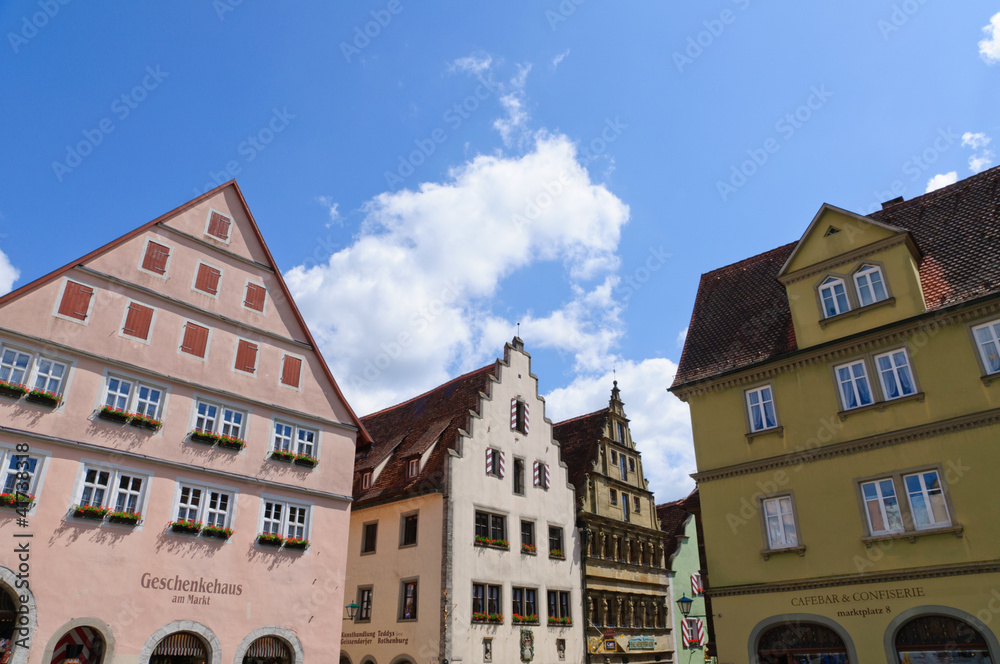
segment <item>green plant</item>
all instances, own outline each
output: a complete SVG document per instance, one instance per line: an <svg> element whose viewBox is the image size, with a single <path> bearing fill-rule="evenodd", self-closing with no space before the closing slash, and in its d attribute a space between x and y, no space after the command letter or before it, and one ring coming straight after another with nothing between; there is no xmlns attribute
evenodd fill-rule
<svg viewBox="0 0 1000 664"><path fill-rule="evenodd" d="M111 511L107 517L109 521L122 524L136 525L141 519L141 514L124 510L122 511Z"/></svg>
<svg viewBox="0 0 1000 664"><path fill-rule="evenodd" d="M473 622L477 622L501 624L503 623L503 614L499 613L473 612L472 617Z"/></svg>
<svg viewBox="0 0 1000 664"><path fill-rule="evenodd" d="M202 530L203 526L202 522L198 521L180 519L170 523L170 527L174 532L197 533Z"/></svg>
<svg viewBox="0 0 1000 664"><path fill-rule="evenodd" d="M318 459L309 454L301 453L295 455L294 462L298 465L313 467L318 464Z"/></svg>
<svg viewBox="0 0 1000 664"><path fill-rule="evenodd" d="M162 421L140 414L132 414L130 422L131 425L152 430L158 430L162 425Z"/></svg>
<svg viewBox="0 0 1000 664"><path fill-rule="evenodd" d="M537 547L534 545L522 543L521 548L521 552L527 554L536 555L537 551Z"/></svg>
<svg viewBox="0 0 1000 664"><path fill-rule="evenodd" d="M284 546L287 548L300 549L305 550L310 544L309 540L302 538L290 537L284 540Z"/></svg>
<svg viewBox="0 0 1000 664"><path fill-rule="evenodd" d="M28 394L27 399L30 401L41 404L53 406L58 406L62 401L62 397L55 393L46 390L38 389L32 389Z"/></svg>
<svg viewBox="0 0 1000 664"><path fill-rule="evenodd" d="M565 556L563 550L559 549L551 549L549 556L555 558L564 558Z"/></svg>
<svg viewBox="0 0 1000 664"><path fill-rule="evenodd" d="M192 441L208 444L210 445L216 443L220 438L220 436L211 432L195 429L188 433Z"/></svg>
<svg viewBox="0 0 1000 664"><path fill-rule="evenodd" d="M0 380L0 393L13 398L18 398L18 399L28 392L28 389L25 385L4 380Z"/></svg>
<svg viewBox="0 0 1000 664"><path fill-rule="evenodd" d="M539 621L539 617L537 614L533 615L524 615L512 614L512 623L532 623L537 624Z"/></svg>
<svg viewBox="0 0 1000 664"><path fill-rule="evenodd" d="M284 541L283 537L274 533L259 533L257 537L257 543L268 546L280 546Z"/></svg>
<svg viewBox="0 0 1000 664"><path fill-rule="evenodd" d="M207 525L202 530L202 535L223 539L229 539L232 535L234 531L231 528L214 525Z"/></svg>
<svg viewBox="0 0 1000 664"><path fill-rule="evenodd" d="M123 423L128 422L131 416L127 411L106 405L101 408L98 414L99 417L106 420Z"/></svg>
<svg viewBox="0 0 1000 664"><path fill-rule="evenodd" d="M272 450L270 456L271 459L284 462L290 462L295 460L295 454L287 451L279 450Z"/></svg>
<svg viewBox="0 0 1000 664"><path fill-rule="evenodd" d="M237 450L241 450L246 446L246 442L239 438L232 436L222 435L218 437L218 445L225 448Z"/></svg>
<svg viewBox="0 0 1000 664"><path fill-rule="evenodd" d="M31 505L35 501L35 496L31 495L15 493L0 493L0 507L22 507Z"/></svg>
<svg viewBox="0 0 1000 664"><path fill-rule="evenodd" d="M110 508L93 505L75 505L73 513L75 517L98 520L103 520L107 514L111 512Z"/></svg>

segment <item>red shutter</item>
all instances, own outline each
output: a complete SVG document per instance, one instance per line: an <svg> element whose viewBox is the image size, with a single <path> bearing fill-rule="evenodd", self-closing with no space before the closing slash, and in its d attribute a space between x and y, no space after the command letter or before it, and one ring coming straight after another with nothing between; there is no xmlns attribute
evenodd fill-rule
<svg viewBox="0 0 1000 664"><path fill-rule="evenodd" d="M58 312L62 315L80 320L85 320L89 310L90 300L94 292L91 288L82 284L71 281L67 281Z"/></svg>
<svg viewBox="0 0 1000 664"><path fill-rule="evenodd" d="M513 431L517 429L517 399L512 397L511 401L510 422L510 427Z"/></svg>
<svg viewBox="0 0 1000 664"><path fill-rule="evenodd" d="M145 306L134 303L130 303L123 330L125 334L145 340L147 340L153 314L153 309Z"/></svg>
<svg viewBox="0 0 1000 664"><path fill-rule="evenodd" d="M258 347L257 345L245 340L239 340L236 358L235 367L238 370L245 371L251 373L255 372Z"/></svg>
<svg viewBox="0 0 1000 664"><path fill-rule="evenodd" d="M208 234L223 240L228 240L231 220L218 212L213 212L210 218L208 229Z"/></svg>
<svg viewBox="0 0 1000 664"><path fill-rule="evenodd" d="M498 478L503 479L505 475L505 452L501 451L499 453L499 467Z"/></svg>
<svg viewBox="0 0 1000 664"><path fill-rule="evenodd" d="M209 330L207 328L188 322L185 326L183 339L181 347L182 351L204 359L206 349Z"/></svg>
<svg viewBox="0 0 1000 664"><path fill-rule="evenodd" d="M199 264L198 271L195 284L195 288L204 292L215 295L218 291L218 285L221 275L221 271L204 264Z"/></svg>
<svg viewBox="0 0 1000 664"><path fill-rule="evenodd" d="M548 464L543 464L543 488L548 489L550 486L550 470Z"/></svg>
<svg viewBox="0 0 1000 664"><path fill-rule="evenodd" d="M302 363L301 359L286 355L285 354L284 359L281 381L284 384L293 387L299 387L299 383Z"/></svg>
<svg viewBox="0 0 1000 664"><path fill-rule="evenodd" d="M541 468L541 463L536 460L533 464L533 486L541 486L541 476L540 472Z"/></svg>
<svg viewBox="0 0 1000 664"><path fill-rule="evenodd" d="M529 408L527 402L523 402L523 433L528 435L529 429Z"/></svg>
<svg viewBox="0 0 1000 664"><path fill-rule="evenodd" d="M251 309L262 312L264 308L266 289L259 285L248 282L244 305Z"/></svg>
<svg viewBox="0 0 1000 664"><path fill-rule="evenodd" d="M150 241L147 246L142 266L145 269L160 274L165 274L167 261L170 250L167 246Z"/></svg>

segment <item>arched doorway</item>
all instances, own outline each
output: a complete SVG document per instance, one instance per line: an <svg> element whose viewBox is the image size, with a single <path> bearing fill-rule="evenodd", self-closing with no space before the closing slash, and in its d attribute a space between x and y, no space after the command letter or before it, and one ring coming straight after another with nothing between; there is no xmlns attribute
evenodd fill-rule
<svg viewBox="0 0 1000 664"><path fill-rule="evenodd" d="M208 649L200 637L192 632L176 632L166 636L158 642L149 659L149 664L207 664L209 658Z"/></svg>
<svg viewBox="0 0 1000 664"><path fill-rule="evenodd" d="M849 661L846 644L835 631L821 624L804 622L781 623L765 631L759 638L757 648L757 657L759 664L854 664Z"/></svg>
<svg viewBox="0 0 1000 664"><path fill-rule="evenodd" d="M11 660L16 641L14 632L17 618L17 605L13 597L4 584L0 584L0 664L6 664Z"/></svg>
<svg viewBox="0 0 1000 664"><path fill-rule="evenodd" d="M976 628L959 618L943 615L923 615L912 619L903 624L897 631L894 644L898 663L904 664L930 664L945 661L956 664L996 664L990 655L989 648L985 638Z"/></svg>
<svg viewBox="0 0 1000 664"><path fill-rule="evenodd" d="M102 664L106 650L106 644L99 631L89 626L80 626L69 630L61 636L55 645L50 664Z"/></svg>
<svg viewBox="0 0 1000 664"><path fill-rule="evenodd" d="M243 664L292 664L292 652L284 641L274 636L264 636L257 639L250 644L243 659Z"/></svg>

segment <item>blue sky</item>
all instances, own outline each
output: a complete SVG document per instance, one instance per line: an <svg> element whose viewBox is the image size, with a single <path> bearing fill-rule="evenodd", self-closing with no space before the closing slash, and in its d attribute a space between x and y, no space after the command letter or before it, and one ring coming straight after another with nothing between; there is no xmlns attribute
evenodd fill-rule
<svg viewBox="0 0 1000 664"><path fill-rule="evenodd" d="M0 158L0 290L23 284L235 176L351 404L362 414L404 399L496 358L519 324L552 419L561 420L605 406L615 368L652 487L661 501L689 492L694 462L687 408L668 393L701 273L796 239L824 201L863 213L898 195L909 198L993 165L997 120L1000 15L996 3L869 0L819 4L724 0L697 3L561 1L488 3L389 1L276 5L250 2L91 4L69 0L6 1L0 4L3 143Z"/></svg>

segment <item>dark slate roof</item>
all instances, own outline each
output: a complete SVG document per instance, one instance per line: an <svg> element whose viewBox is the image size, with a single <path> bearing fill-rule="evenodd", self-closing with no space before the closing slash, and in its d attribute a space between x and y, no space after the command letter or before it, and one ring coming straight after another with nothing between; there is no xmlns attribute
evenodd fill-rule
<svg viewBox="0 0 1000 664"><path fill-rule="evenodd" d="M584 492L584 484L586 473L592 469L592 463L597 459L598 443L603 435L605 421L608 409L604 408L595 412L564 421L553 425L553 438L559 442L562 460L567 464L570 480L575 488L578 499L582 499Z"/></svg>
<svg viewBox="0 0 1000 664"><path fill-rule="evenodd" d="M798 243L792 243L704 274L701 279L684 348L672 388L771 360L797 349L786 292L777 279L780 269ZM998 166L946 187L910 200L890 205L870 215L871 219L909 231L920 250L919 273L928 311L941 309L1000 291L1000 170Z"/></svg>
<svg viewBox="0 0 1000 664"><path fill-rule="evenodd" d="M677 550L679 543L677 538L682 535L687 518L695 512L694 506L699 500L698 490L696 487L693 492L686 498L676 501L659 505L656 508L661 530L666 534L664 547L665 555L667 559Z"/></svg>
<svg viewBox="0 0 1000 664"><path fill-rule="evenodd" d="M448 449L456 449L459 428L469 431L470 411L479 412L480 393L490 394L492 378L498 376L498 363L494 363L454 379L415 398L361 418L362 423L373 439L372 445L358 445L355 459L353 495L356 508L444 489L444 469ZM407 461L422 454L439 439L421 471L415 478L407 478ZM387 463L368 490L361 490L362 472L373 470L387 458Z"/></svg>

